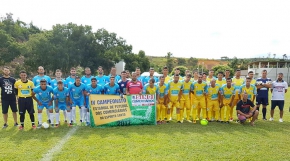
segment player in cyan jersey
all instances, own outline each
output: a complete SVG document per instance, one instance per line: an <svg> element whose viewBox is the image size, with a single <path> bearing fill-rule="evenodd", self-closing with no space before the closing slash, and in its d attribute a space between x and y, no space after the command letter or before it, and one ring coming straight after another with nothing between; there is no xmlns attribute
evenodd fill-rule
<svg viewBox="0 0 290 161"><path fill-rule="evenodd" d="M165 123L164 122L165 117L166 119L166 112L167 114L166 108L167 104L168 88L167 84L163 83L165 82L165 77L163 76L161 76L159 80L161 81L157 83L156 83L158 87L157 96L158 94L157 105L157 124Z"/></svg>
<svg viewBox="0 0 290 161"><path fill-rule="evenodd" d="M80 119L82 127L84 125L85 125L83 121L85 119L87 110L85 107L85 102L84 91L86 86L82 83L81 82L80 78L77 76L76 75L75 83L69 86L70 98L70 102L72 106L71 121L75 126L76 124L76 107L77 105L80 109L81 113L81 117Z"/></svg>
<svg viewBox="0 0 290 161"><path fill-rule="evenodd" d="M39 86L35 88L34 89L32 93L32 97L38 104L38 124L37 128L41 128L42 126L42 113L44 106L49 112L49 117L52 126L54 125L53 122L53 108L52 103L53 99L51 95L52 95L53 91L52 87L51 87L47 85L47 81L44 79L43 78L40 82L40 86ZM35 97L35 95L38 95L38 97Z"/></svg>
<svg viewBox="0 0 290 161"><path fill-rule="evenodd" d="M145 77L141 76L141 71L139 67L136 67L135 72L137 77L137 81L141 82L143 86L143 82L144 78Z"/></svg>
<svg viewBox="0 0 290 161"><path fill-rule="evenodd" d="M156 84L155 86L155 81L152 77L149 81L150 82L146 84L143 89L142 93L145 94L149 94L153 95L156 94L157 90L158 90L158 86Z"/></svg>
<svg viewBox="0 0 290 161"><path fill-rule="evenodd" d="M91 83L91 80L94 76L91 75L91 69L88 67L86 67L85 70L85 74L86 75L82 76L81 81L83 84L88 85Z"/></svg>
<svg viewBox="0 0 290 161"><path fill-rule="evenodd" d="M98 69L98 75L96 77L98 85L99 84L103 86L105 86L105 84L109 83L109 78L105 75L104 75L102 66L99 66Z"/></svg>
<svg viewBox="0 0 290 161"><path fill-rule="evenodd" d="M237 104L240 99L241 101L241 97L239 93L240 92L240 88L245 82L246 81L242 78L240 78L241 73L240 69L238 69L237 68L236 73L235 77L232 80L233 85L235 89L235 95L232 105L230 112L230 121L233 121L233 114L234 108Z"/></svg>
<svg viewBox="0 0 290 161"><path fill-rule="evenodd" d="M210 82L210 86L208 88L208 95L207 99L208 107L207 112L208 110L208 115L209 121L219 120L220 114L219 115L220 107L219 99L220 91L220 87L217 83L216 85L216 80L213 78ZM214 113L211 112L214 111Z"/></svg>
<svg viewBox="0 0 290 161"><path fill-rule="evenodd" d="M182 96L180 101L180 105L181 109L180 107L181 120L183 119L184 113L184 109L186 112L186 119L188 122L192 122L190 120L191 104L191 99L190 94L193 88L193 82L190 81L191 77L191 74L187 74L185 78L182 82Z"/></svg>
<svg viewBox="0 0 290 161"><path fill-rule="evenodd" d="M67 122L67 118L71 119L71 115L69 101L69 92L68 88L64 87L64 85L62 81L58 81L57 83L57 87L53 89L53 97L55 101L55 108L54 106L55 112L55 116L56 122L55 127L59 127L60 122L60 118L59 111L62 110L64 115L65 121L66 122ZM69 126L73 125L70 122ZM52 121L53 123L53 120Z"/></svg>
<svg viewBox="0 0 290 161"><path fill-rule="evenodd" d="M76 71L76 70L73 66L70 70L70 74L72 74L70 76L66 78L64 83L65 87L69 88L70 86L71 85L75 83Z"/></svg>
<svg viewBox="0 0 290 161"><path fill-rule="evenodd" d="M102 86L98 84L97 85L97 81L96 78L92 78L91 80L91 84L86 86L85 91L86 99L90 100L89 99L89 95L92 94L103 94L103 86ZM85 107L87 107L86 122L87 126L91 125L90 124L90 106L89 104Z"/></svg>
<svg viewBox="0 0 290 161"><path fill-rule="evenodd" d="M168 89L170 94L167 100L168 103L167 118L171 118L171 115L173 110L170 109L173 109L175 106L176 108L177 122L180 123L181 123L180 108L180 103L179 103L181 98L182 92L182 83L178 80L180 79L178 74L175 74L174 77L173 81L171 81L168 85Z"/></svg>
<svg viewBox="0 0 290 161"><path fill-rule="evenodd" d="M62 73L60 69L57 69L55 73L55 77L56 75L55 79L52 80L50 84L50 85L53 89L57 87L58 85L56 84L60 81L62 81L64 84L64 81L66 80L62 79Z"/></svg>
<svg viewBox="0 0 290 161"><path fill-rule="evenodd" d="M104 87L104 94L107 95L119 95L121 94L119 86L116 82L115 84L115 79L112 75L112 77L110 77L110 83L107 83Z"/></svg>
<svg viewBox="0 0 290 161"><path fill-rule="evenodd" d="M157 81L158 83L158 79L155 75L154 77L154 71L155 73L154 68L150 68L149 73L149 74L151 74L143 79L143 83L144 87L148 82L149 84L149 80L154 79L156 83Z"/></svg>
<svg viewBox="0 0 290 161"><path fill-rule="evenodd" d="M198 76L198 81L193 84L193 94L195 95L195 99L192 106L192 111L193 123L196 123L196 117L198 108L201 108L202 110L203 119L206 119L206 104L205 95L206 95L208 91L207 84L203 81L202 80L203 76L201 75Z"/></svg>
<svg viewBox="0 0 290 161"><path fill-rule="evenodd" d="M115 67L111 67L111 71L109 75L108 74L108 78L113 77L115 78L115 83L118 83L121 78L120 76L116 74L116 67L114 66Z"/></svg>
<svg viewBox="0 0 290 161"><path fill-rule="evenodd" d="M229 118L232 107L232 105L235 95L235 89L232 85L232 80L231 78L227 78L227 84L223 85L220 90L221 97L220 98L221 117L221 123L229 123Z"/></svg>

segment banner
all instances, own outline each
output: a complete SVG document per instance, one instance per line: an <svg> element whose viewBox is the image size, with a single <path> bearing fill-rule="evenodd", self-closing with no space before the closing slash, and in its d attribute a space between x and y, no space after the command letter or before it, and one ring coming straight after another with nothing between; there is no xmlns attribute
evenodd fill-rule
<svg viewBox="0 0 290 161"><path fill-rule="evenodd" d="M141 125L156 125L156 95L136 95L124 96L122 99L120 96L112 95L90 95L90 99L91 127L107 127L118 126Z"/></svg>

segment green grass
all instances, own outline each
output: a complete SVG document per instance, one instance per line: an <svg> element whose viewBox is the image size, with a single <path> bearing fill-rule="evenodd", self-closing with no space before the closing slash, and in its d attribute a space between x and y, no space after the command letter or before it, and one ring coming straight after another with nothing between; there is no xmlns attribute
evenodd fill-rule
<svg viewBox="0 0 290 161"><path fill-rule="evenodd" d="M173 122L168 124L153 126L137 126L123 127L99 128L77 127L77 130L64 145L59 153L52 156L53 160L151 160L289 160L290 141L289 137L290 129L290 115L288 109L290 102L289 100L290 94L287 92L284 114L284 123L278 123L279 111L276 107L274 122L258 120L255 127L233 123L228 125L214 122L206 126L188 123L178 124ZM43 129L31 130L28 114L26 118L26 127L24 131L18 131L18 129L11 126L13 124L11 116L9 114L9 122L10 126L4 130L0 130L0 160L40 160L48 151L59 143L69 131L71 129L63 125L57 129ZM269 119L270 107L269 105L267 115ZM0 125L4 124L1 116Z"/></svg>

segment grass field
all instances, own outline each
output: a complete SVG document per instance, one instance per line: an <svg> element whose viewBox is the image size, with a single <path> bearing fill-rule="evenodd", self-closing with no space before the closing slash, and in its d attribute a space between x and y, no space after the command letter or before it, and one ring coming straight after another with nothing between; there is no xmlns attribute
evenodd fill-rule
<svg viewBox="0 0 290 161"><path fill-rule="evenodd" d="M279 112L276 107L273 123L269 121L257 120L255 128L248 125L241 125L236 123L224 124L213 122L206 126L188 123L178 124L174 121L168 124L153 126L137 126L123 127L101 128L93 128L77 126L70 128L63 125L57 129L42 129L32 130L28 115L26 118L25 131L20 131L12 125L12 116L9 114L9 128L0 130L0 160L86 160L170 160L290 160L290 140L289 136L290 132L290 116L288 107L290 106L290 93L287 93L284 114L284 123L278 123ZM0 123L3 126L3 119L1 116ZM270 109L268 105L268 119L269 117Z"/></svg>

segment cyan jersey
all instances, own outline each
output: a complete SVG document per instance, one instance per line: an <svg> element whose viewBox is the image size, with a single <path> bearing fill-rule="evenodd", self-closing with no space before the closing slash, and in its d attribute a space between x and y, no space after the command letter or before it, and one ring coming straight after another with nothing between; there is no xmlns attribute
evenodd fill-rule
<svg viewBox="0 0 290 161"><path fill-rule="evenodd" d="M55 79L53 79L50 84L50 85L53 89L57 87L57 82L59 82ZM63 79L60 80L64 83L65 80Z"/></svg>
<svg viewBox="0 0 290 161"><path fill-rule="evenodd" d="M143 86L144 77L142 76L140 76L136 79L142 83Z"/></svg>
<svg viewBox="0 0 290 161"><path fill-rule="evenodd" d="M82 83L78 86L77 87L75 83L71 84L73 85L70 85L69 89L70 95L73 100L78 100L84 97L83 91L85 90L86 86Z"/></svg>
<svg viewBox="0 0 290 161"><path fill-rule="evenodd" d="M226 100L230 100L233 95L234 97L235 93L235 89L232 85L229 89L227 86L227 84L223 85L220 89L221 93L221 95L223 95Z"/></svg>
<svg viewBox="0 0 290 161"><path fill-rule="evenodd" d="M64 83L65 87L69 88L71 85L75 83L75 78L71 78L70 76L68 77L67 77Z"/></svg>
<svg viewBox="0 0 290 161"><path fill-rule="evenodd" d="M118 81L121 80L121 77L118 75L116 75L115 78L115 83L116 83L120 82ZM108 79L110 79L111 75L108 75Z"/></svg>
<svg viewBox="0 0 290 161"><path fill-rule="evenodd" d="M81 78L81 82L86 85L92 84L91 83L91 79L95 77L93 76L88 77L85 75Z"/></svg>
<svg viewBox="0 0 290 161"><path fill-rule="evenodd" d="M39 96L36 98L38 98L40 102L44 103L48 103L52 98L51 95L53 92L53 88L50 86L46 86L46 89L44 90L42 90L40 86L39 86L35 88L34 87L33 92Z"/></svg>
<svg viewBox="0 0 290 161"><path fill-rule="evenodd" d="M54 99L59 101L57 102L61 104L67 103L66 102L66 98L69 97L69 92L68 88L64 87L62 91L60 91L56 86L56 89L55 87L53 91Z"/></svg>
<svg viewBox="0 0 290 161"><path fill-rule="evenodd" d="M110 82L108 77L104 75L102 77L98 76L94 77L97 79L97 84L99 84L103 86L106 86L104 85Z"/></svg>
<svg viewBox="0 0 290 161"><path fill-rule="evenodd" d="M94 89L91 85L87 85L85 89L85 91L89 94L102 94L103 90L103 86L102 86L98 84L97 84L95 88Z"/></svg>
<svg viewBox="0 0 290 161"><path fill-rule="evenodd" d="M110 83L107 83L104 87L104 94L109 95L119 95L119 85L115 83L114 86L110 86Z"/></svg>
<svg viewBox="0 0 290 161"><path fill-rule="evenodd" d="M40 81L43 79L45 79L47 81L47 85L50 85L51 81L51 78L50 77L46 75L42 76L37 75L37 76L34 77L32 81L33 82L35 87L39 86L40 85Z"/></svg>
<svg viewBox="0 0 290 161"><path fill-rule="evenodd" d="M149 83L150 78L151 80L150 76L148 76L144 78L142 83L144 84L142 85L147 85L145 84ZM154 75L153 79L155 80L155 83L159 82L159 81L158 77L155 77Z"/></svg>
<svg viewBox="0 0 290 161"><path fill-rule="evenodd" d="M165 84L164 82L163 86L160 86L160 82L156 83L156 84L158 87L157 94L159 94L159 98L164 98L164 96L168 94L168 84Z"/></svg>

